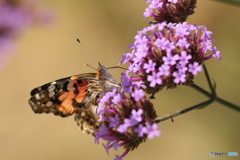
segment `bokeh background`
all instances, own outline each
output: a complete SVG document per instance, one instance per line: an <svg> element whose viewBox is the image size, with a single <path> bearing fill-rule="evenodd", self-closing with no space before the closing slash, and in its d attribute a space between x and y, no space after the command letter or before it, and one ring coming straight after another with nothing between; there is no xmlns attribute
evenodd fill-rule
<svg viewBox="0 0 240 160"><path fill-rule="evenodd" d="M33 113L27 102L29 98L29 92L34 88L51 81L61 78L81 73L96 72L90 68L83 65L90 62L84 53L80 45L75 40L79 38L95 63L100 62L108 67L117 65L123 53L128 51L127 46L132 42L137 31L147 26L150 19L143 19L143 12L148 5L138 0L79 0L64 1L54 0L41 0L40 5L49 6L56 14L55 22L45 28L35 27L26 31L17 39L18 47L16 51L7 62L0 74L0 160L58 160L85 159L89 160L100 159L108 160L113 159L113 155L122 151L111 152L109 157L101 144L96 146L92 137L82 133L78 130L73 117L62 118L47 114L37 115ZM210 157L210 151L223 152L240 152L240 113L226 107L217 102L203 109L193 111L174 119L174 122L168 121L158 125L162 132L161 136L140 145L138 149L128 154L125 160L144 160L148 159L155 160L202 160L215 159L219 160L232 159L239 159L239 157ZM223 60L219 61L215 59L209 60L206 64L211 76L216 82L218 95L232 102L240 105L240 62L240 47L239 43L240 31L240 6L236 6L209 0L199 0L194 15L189 17L188 22L192 24L206 25L209 30L213 31L214 44L218 47L222 54ZM189 87L179 87L178 89L159 92L153 101L157 109L158 115L161 117L206 100L207 98ZM200 73L195 79L196 84L208 89L204 74ZM119 81L121 70L115 69L109 72Z"/></svg>

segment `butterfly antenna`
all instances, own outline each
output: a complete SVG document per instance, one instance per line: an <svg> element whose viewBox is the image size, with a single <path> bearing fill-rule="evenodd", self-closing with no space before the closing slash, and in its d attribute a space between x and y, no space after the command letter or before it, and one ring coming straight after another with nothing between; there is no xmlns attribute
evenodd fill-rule
<svg viewBox="0 0 240 160"><path fill-rule="evenodd" d="M95 66L90 56L82 44L78 38L77 41L79 43L80 43L81 46L84 51L84 52L88 58L95 68L98 68L96 67ZM88 64L88 66L89 66L89 65Z"/></svg>

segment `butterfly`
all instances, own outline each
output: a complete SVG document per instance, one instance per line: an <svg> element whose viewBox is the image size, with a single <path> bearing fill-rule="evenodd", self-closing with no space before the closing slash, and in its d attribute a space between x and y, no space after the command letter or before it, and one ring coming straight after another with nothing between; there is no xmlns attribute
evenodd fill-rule
<svg viewBox="0 0 240 160"><path fill-rule="evenodd" d="M108 92L113 90L113 88L118 86L115 80L112 76L108 71L107 68L99 63L99 67L96 69L98 73L88 73L76 75L69 77L60 79L46 84L41 86L34 89L30 92L31 97L28 102L32 109L36 113L52 113L57 116L66 117L75 114L75 120L79 128L85 133L90 134L94 136L94 131L99 129L100 125L98 122L99 118L97 112L98 99L100 94Z"/></svg>

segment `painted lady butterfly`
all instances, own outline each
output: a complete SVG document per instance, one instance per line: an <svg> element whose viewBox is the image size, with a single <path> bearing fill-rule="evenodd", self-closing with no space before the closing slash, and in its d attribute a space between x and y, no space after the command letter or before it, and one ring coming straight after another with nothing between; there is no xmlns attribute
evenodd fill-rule
<svg viewBox="0 0 240 160"><path fill-rule="evenodd" d="M81 74L57 80L34 89L31 92L31 97L29 100L29 104L35 113L52 113L58 116L66 117L75 113L75 120L80 129L85 133L89 134L94 135L94 131L98 129L99 125L98 120L99 118L96 112L97 108L97 100L100 93L104 93L112 90L117 84L113 77L108 73L107 68L99 63L98 72L96 73L89 73Z"/></svg>

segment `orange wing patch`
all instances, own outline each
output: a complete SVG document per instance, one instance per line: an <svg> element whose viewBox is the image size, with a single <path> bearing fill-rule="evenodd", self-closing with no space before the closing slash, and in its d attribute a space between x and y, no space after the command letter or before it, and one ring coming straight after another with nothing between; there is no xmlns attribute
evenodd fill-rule
<svg viewBox="0 0 240 160"><path fill-rule="evenodd" d="M60 92L59 97L58 95L58 100L62 102L60 105L56 105L56 109L63 113L64 114L71 114L75 113L77 108L79 108L84 107L85 103L83 100L84 100L87 93L87 88L85 87L89 84L88 83L87 81L81 81L80 83L77 81L71 81L69 84L69 91L64 91Z"/></svg>

